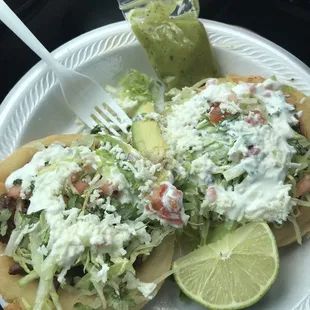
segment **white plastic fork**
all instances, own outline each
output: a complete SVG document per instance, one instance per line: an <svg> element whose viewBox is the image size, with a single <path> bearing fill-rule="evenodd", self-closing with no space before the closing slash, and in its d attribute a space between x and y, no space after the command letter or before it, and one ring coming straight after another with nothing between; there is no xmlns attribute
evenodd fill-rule
<svg viewBox="0 0 310 310"><path fill-rule="evenodd" d="M131 125L131 120L127 115L113 100L110 94L108 93L94 81L88 77L75 71L69 69L60 64L49 52L32 33L6 4L3 0L0 0L0 20L9 28L31 49L53 70L58 80L66 102L71 110L88 126L91 128L99 124L104 126L114 135L119 136L116 127L126 134L128 134L127 127ZM107 107L111 110L109 111L105 108Z"/></svg>

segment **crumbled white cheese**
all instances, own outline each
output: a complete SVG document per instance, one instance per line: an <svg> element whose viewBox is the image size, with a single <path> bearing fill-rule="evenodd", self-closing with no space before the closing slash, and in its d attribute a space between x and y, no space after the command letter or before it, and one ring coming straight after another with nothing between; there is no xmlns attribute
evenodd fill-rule
<svg viewBox="0 0 310 310"><path fill-rule="evenodd" d="M199 135L199 131L196 127L200 120L202 115L206 114L209 111L210 107L207 101L204 97L203 93L196 95L192 98L187 101L183 104L177 105L172 105L172 112L167 114L166 120L167 126L163 130L164 137L167 142L173 149L177 153L183 153L191 148L194 150L203 150L203 144Z"/></svg>
<svg viewBox="0 0 310 310"><path fill-rule="evenodd" d="M161 170L161 164L152 164L151 162L144 159L139 159L138 161L137 159L134 165L134 166L136 170L135 172L135 176L137 179L145 181L150 180L154 180L156 179L155 174L157 171Z"/></svg>
<svg viewBox="0 0 310 310"><path fill-rule="evenodd" d="M118 100L118 103L119 101L121 107L126 111L134 108L139 104L139 101L137 100L132 100L128 97L127 97L123 100Z"/></svg>
<svg viewBox="0 0 310 310"><path fill-rule="evenodd" d="M197 175L200 181L199 183L202 184L206 184L206 180L210 175L214 173L217 167L209 157L208 153L205 153L205 154L198 158L192 161L190 169L190 174L195 175Z"/></svg>
<svg viewBox="0 0 310 310"><path fill-rule="evenodd" d="M143 193L150 193L153 185L155 183L151 180L147 180L144 185L143 185L139 187L139 191Z"/></svg>
<svg viewBox="0 0 310 310"><path fill-rule="evenodd" d="M241 98L245 96L246 95L250 94L250 85L246 83L240 83L238 84L231 89L237 96L239 98Z"/></svg>
<svg viewBox="0 0 310 310"><path fill-rule="evenodd" d="M100 280L104 283L106 283L108 278L108 272L110 268L109 268L108 264L104 264L101 266L101 270L97 273L99 279L100 277Z"/></svg>
<svg viewBox="0 0 310 310"><path fill-rule="evenodd" d="M79 214L80 210L74 208L70 210L66 210L66 214L70 214L66 219L63 213L58 213L46 212L46 218L50 228L50 239L47 247L59 266L71 266L78 257L84 252L86 247L99 247L102 253L108 253L112 257L118 257L126 255L125 245L131 237L137 234L133 225L129 223L121 223L121 217L117 215L106 213L102 221L95 215L91 214L83 215Z"/></svg>
<svg viewBox="0 0 310 310"><path fill-rule="evenodd" d="M141 292L144 297L150 300L154 297L152 295L155 290L157 286L155 283L148 283L142 282L140 281L138 286L137 289Z"/></svg>
<svg viewBox="0 0 310 310"><path fill-rule="evenodd" d="M212 84L214 85L209 85L202 93L198 94L203 97L207 100L212 103L217 102L222 103L227 102L232 100L229 100L232 94L232 92L229 86L225 84Z"/></svg>
<svg viewBox="0 0 310 310"><path fill-rule="evenodd" d="M148 299L152 299L152 294L155 290L157 286L155 283L146 283L141 281L135 277L132 273L128 272L127 272L124 277L123 280L124 283L126 283L126 288L130 290L137 289L141 292L144 297Z"/></svg>
<svg viewBox="0 0 310 310"><path fill-rule="evenodd" d="M116 210L116 209L111 203L111 198L109 197L107 197L103 204L102 203L101 208L109 212L115 212Z"/></svg>
<svg viewBox="0 0 310 310"><path fill-rule="evenodd" d="M89 200L91 204L92 203L96 203L96 200L97 202L101 194L101 190L95 189L90 196Z"/></svg>
<svg viewBox="0 0 310 310"><path fill-rule="evenodd" d="M233 114L240 113L242 111L239 106L235 103L231 101L227 101L229 102L224 102L219 104L220 109L223 114L227 112L228 113Z"/></svg>
<svg viewBox="0 0 310 310"><path fill-rule="evenodd" d="M143 120L153 120L157 122L161 119L161 115L160 114L155 112L150 112L152 113L148 113L143 116Z"/></svg>
<svg viewBox="0 0 310 310"><path fill-rule="evenodd" d="M127 180L122 172L115 166L114 166L110 168L110 174L112 181L112 186L120 191L122 191L130 187L128 180Z"/></svg>

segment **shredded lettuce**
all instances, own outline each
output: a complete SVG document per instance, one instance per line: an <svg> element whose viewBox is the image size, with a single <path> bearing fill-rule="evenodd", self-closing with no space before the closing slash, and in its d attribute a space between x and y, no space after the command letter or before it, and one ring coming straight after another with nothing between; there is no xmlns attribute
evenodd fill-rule
<svg viewBox="0 0 310 310"><path fill-rule="evenodd" d="M210 122L210 111L201 115L198 125L193 129L199 131L201 145L197 151L194 147L182 153L173 152L174 160L186 171L186 177L180 175L177 169L173 170L175 177L175 184L179 189L183 191L184 205L186 212L190 217L187 228L183 229L183 234L195 232L199 237L201 243L209 242L222 236L222 232L227 234L227 229L216 227L221 227L222 223L228 222L223 215L217 214L209 209L208 200L206 199L206 191L213 183L226 189L231 188L233 191L235 185L240 184L244 181L248 173L245 165L240 164L241 159L245 154L232 154L236 157L230 157L229 151L236 142L234 138L228 139L226 134L228 125L233 119L227 119L216 125ZM292 198L292 203L306 207L310 207L310 195L306 195L296 198L298 183L302 180L305 175L310 174L310 141L299 132L300 128L296 127L293 138L289 139L288 142L296 151L287 167L287 172L284 184L291 184L291 190L289 194ZM195 95L204 90L208 79L199 82L192 87L186 87L182 89L172 89L166 94L169 100L166 104L165 114L169 115L176 108L195 96ZM240 102L239 106L245 114L257 109L266 112L262 102L249 92ZM193 162L202 157L206 153L214 165L212 169L212 173L206 173L204 178L198 177L201 173L202 169L192 172ZM164 117L161 121L161 125L164 136L170 134L165 130L167 127L167 121ZM236 83L224 81L225 85L231 88L237 85ZM301 239L296 226L295 229L299 241ZM281 154L273 154L276 160ZM294 222L294 215L292 211L290 215ZM202 225L202 221L207 221L206 225ZM250 138L248 146L252 146ZM294 226L298 225L295 220ZM208 221L210 221L210 228L208 225Z"/></svg>
<svg viewBox="0 0 310 310"><path fill-rule="evenodd" d="M92 274L88 273L81 278L77 278L77 276L74 280L75 283L74 288L78 293L82 295L91 296L96 294L96 291L92 282L91 281L91 275Z"/></svg>
<svg viewBox="0 0 310 310"><path fill-rule="evenodd" d="M132 263L126 258L111 258L111 260L113 263L112 267L109 269L108 274L109 278L111 279L114 277L118 277L122 275L126 272L129 271L133 273L135 272Z"/></svg>
<svg viewBox="0 0 310 310"><path fill-rule="evenodd" d="M7 234L7 230L8 226L7 223L10 218L12 214L12 212L8 209L4 209L0 211L0 236L5 236Z"/></svg>
<svg viewBox="0 0 310 310"><path fill-rule="evenodd" d="M132 69L129 72L121 81L120 84L123 88L122 96L122 100L128 97L132 100L136 100L144 102L151 102L153 98L152 93L152 88L154 87L154 83L153 79L148 76L137 71Z"/></svg>
<svg viewBox="0 0 310 310"><path fill-rule="evenodd" d="M114 87L110 86L106 87L106 90L114 95L114 97L118 99L118 102L122 108L126 111L128 115L132 117L140 106L140 105L152 102L156 102L160 101L163 86L162 86L160 82L145 74L139 72L133 69L131 69L121 80L118 87Z"/></svg>
<svg viewBox="0 0 310 310"><path fill-rule="evenodd" d="M237 165L223 172L223 176L224 176L227 182L228 182L242 175L245 171L244 167L241 165Z"/></svg>
<svg viewBox="0 0 310 310"><path fill-rule="evenodd" d="M29 273L21 279L20 279L18 283L19 283L20 286L24 286L33 281L39 279L39 274L35 271L34 270L30 271L28 270ZM26 272L26 269L25 270Z"/></svg>
<svg viewBox="0 0 310 310"><path fill-rule="evenodd" d="M158 229L154 229L151 233L151 237L152 241L151 242L144 245L139 242L138 239L133 240L133 241L129 246L127 249L127 256L132 264L134 263L139 255L148 255L151 253L152 249L160 245L164 238L175 231L171 228L156 228Z"/></svg>

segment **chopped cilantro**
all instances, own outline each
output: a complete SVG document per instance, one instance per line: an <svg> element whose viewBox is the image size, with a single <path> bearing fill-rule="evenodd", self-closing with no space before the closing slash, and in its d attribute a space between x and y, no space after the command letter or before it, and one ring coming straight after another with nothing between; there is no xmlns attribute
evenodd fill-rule
<svg viewBox="0 0 310 310"><path fill-rule="evenodd" d="M30 187L29 188L31 192L33 192L35 187L34 181L32 181Z"/></svg>
<svg viewBox="0 0 310 310"><path fill-rule="evenodd" d="M74 196L70 197L68 204L68 208L70 209L74 208L78 208L81 209L83 205L84 202L84 198L78 195L72 195Z"/></svg>
<svg viewBox="0 0 310 310"><path fill-rule="evenodd" d="M22 179L18 179L14 180L13 184L14 186L19 185L23 184L22 183Z"/></svg>

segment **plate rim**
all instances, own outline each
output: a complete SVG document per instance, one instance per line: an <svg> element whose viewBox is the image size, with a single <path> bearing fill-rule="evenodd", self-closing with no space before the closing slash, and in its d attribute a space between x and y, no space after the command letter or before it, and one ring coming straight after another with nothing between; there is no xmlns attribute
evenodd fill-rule
<svg viewBox="0 0 310 310"><path fill-rule="evenodd" d="M309 75L309 82L310 80L310 68L303 62L294 55L280 46L273 42L248 29L233 25L205 19L199 19L205 25L211 25L222 31L226 28L238 35L243 37L261 42L267 49L275 51L287 57L288 60L296 65L305 73ZM130 30L130 26L127 21L122 21L99 27L94 29L68 41L51 52L54 57L58 60L62 60L69 54L81 47L81 42L84 46L88 42L94 41L99 38L100 38L101 34L107 31L113 32L119 28ZM4 114L11 102L14 102L18 97L21 92L25 89L27 85L26 81L34 81L36 77L48 70L48 66L41 60L28 70L17 82L3 100L0 106L0 126L2 122L2 114Z"/></svg>

